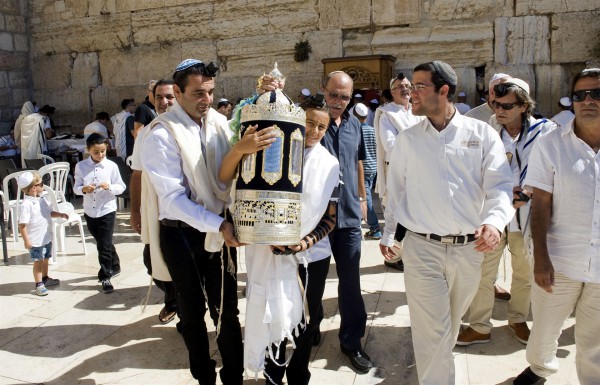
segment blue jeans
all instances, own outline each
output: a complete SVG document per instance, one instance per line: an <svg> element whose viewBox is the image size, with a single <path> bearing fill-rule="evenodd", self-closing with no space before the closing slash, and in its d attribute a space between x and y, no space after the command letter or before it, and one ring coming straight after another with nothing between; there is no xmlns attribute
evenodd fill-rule
<svg viewBox="0 0 600 385"><path fill-rule="evenodd" d="M364 180L366 193L367 207L367 223L369 226L370 230L376 231L380 231L379 221L377 216L373 207L372 194L372 190L374 186L374 182L377 174L373 173L371 174L364 174Z"/></svg>

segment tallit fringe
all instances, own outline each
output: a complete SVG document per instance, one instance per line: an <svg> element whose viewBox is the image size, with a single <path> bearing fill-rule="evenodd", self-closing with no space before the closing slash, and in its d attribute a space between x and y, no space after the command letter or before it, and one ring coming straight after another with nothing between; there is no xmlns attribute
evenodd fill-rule
<svg viewBox="0 0 600 385"><path fill-rule="evenodd" d="M150 276L150 281L149 283L147 292L145 297L140 304L142 306L141 311L141 315L145 312L149 299L151 292L153 284L153 278L154 277Z"/></svg>

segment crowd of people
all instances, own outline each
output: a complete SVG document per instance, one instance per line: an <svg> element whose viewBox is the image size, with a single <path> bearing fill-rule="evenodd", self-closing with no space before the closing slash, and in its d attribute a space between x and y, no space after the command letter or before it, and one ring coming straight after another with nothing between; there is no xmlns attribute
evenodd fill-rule
<svg viewBox="0 0 600 385"><path fill-rule="evenodd" d="M200 384L215 384L217 363L210 355L205 314L207 310L216 327L222 367L218 373L224 384L242 384L244 370L264 373L267 384L308 384L311 346L320 344L320 323L323 318L322 297L332 255L337 269L340 328L338 334L340 349L357 371L365 374L376 365L362 346L367 320L360 279L361 242L363 238L379 240L384 265L404 273L419 384L455 384L453 347L490 342L496 281L502 255L510 256L512 267L511 293L507 311L508 324L520 343L527 345L528 367L513 380L516 385L534 384L558 370L557 343L564 320L576 309L576 366L580 384L597 384L600 377L600 309L599 206L595 197L600 180L600 69L584 69L574 76L568 97L560 98L561 113L551 119L534 117L536 104L528 82L503 73L491 76L486 102L471 110L453 67L439 60L416 65L410 80L401 73L391 79L389 91L367 103L354 89L352 77L340 70L327 74L315 95L303 88L295 106L306 114L302 201L302 238L286 246L243 245L236 239L231 211L231 188L243 157L267 149L277 140L274 128L240 127L240 107L285 87L285 78L277 69L260 77L255 93L235 105L223 98L212 108L218 65L188 58L176 67L173 78L149 82L147 101L137 106L132 98L121 101L121 112L112 117L102 112L84 129L89 158L76 164L75 193L83 195L86 224L97 242L100 270L97 276L106 294L114 291L110 279L122 270L112 239L117 196L126 188L114 164L106 158L109 136L114 135L117 155L132 158L130 225L142 236L144 263L157 286L165 292L165 304L158 317L163 324L179 318L177 326L188 348L190 371ZM39 178L29 172L18 185L28 196L19 221L26 247L30 250L38 295L47 295L46 287L59 282L48 276L49 245L39 218L60 215L39 202ZM22 154L43 153L48 128L28 104L18 128ZM237 289L238 247L245 247L248 278L245 336L240 329ZM375 211L373 194L378 194L384 211L382 227ZM363 235L362 220L369 230Z"/></svg>

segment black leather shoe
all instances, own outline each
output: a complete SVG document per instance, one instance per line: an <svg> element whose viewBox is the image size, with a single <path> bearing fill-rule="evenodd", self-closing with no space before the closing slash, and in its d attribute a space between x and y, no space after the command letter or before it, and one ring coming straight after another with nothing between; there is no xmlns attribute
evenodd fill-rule
<svg viewBox="0 0 600 385"><path fill-rule="evenodd" d="M373 366L369 356L361 349L355 350L351 350L347 349L342 346L340 346L342 353L348 356L353 367L358 371L362 373L367 373Z"/></svg>
<svg viewBox="0 0 600 385"><path fill-rule="evenodd" d="M543 378L538 376L528 367L522 373L517 376L513 382L514 385L531 385L535 384Z"/></svg>
<svg viewBox="0 0 600 385"><path fill-rule="evenodd" d="M321 342L321 333L319 329L318 328L313 337L313 346L319 346Z"/></svg>
<svg viewBox="0 0 600 385"><path fill-rule="evenodd" d="M398 270L402 272L404 271L404 265L402 260L398 260L400 261L394 262L384 261L385 266L390 268Z"/></svg>

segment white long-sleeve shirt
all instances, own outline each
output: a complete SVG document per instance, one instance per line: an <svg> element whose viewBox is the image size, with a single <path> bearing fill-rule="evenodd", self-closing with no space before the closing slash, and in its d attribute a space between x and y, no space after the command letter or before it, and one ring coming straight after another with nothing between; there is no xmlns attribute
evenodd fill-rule
<svg viewBox="0 0 600 385"><path fill-rule="evenodd" d="M392 152L387 187L388 195L388 204L385 211L385 228L381 244L392 247L395 229L398 222L413 232L443 235L473 234L476 228L484 224L489 224L502 231L516 212L511 205L513 181L502 142L496 131L486 123L456 113L444 130L438 132L427 119L399 134Z"/></svg>
<svg viewBox="0 0 600 385"><path fill-rule="evenodd" d="M78 162L75 168L75 193L84 197L83 206L85 214L93 218L97 218L117 210L116 195L122 194L126 188L125 184L120 175L118 167L115 163L105 158L99 163L94 162L92 158L90 157L82 161ZM98 186L96 190L90 193L83 193L82 188L91 184ZM109 185L109 190L98 187L106 181Z"/></svg>
<svg viewBox="0 0 600 385"><path fill-rule="evenodd" d="M142 154L142 167L149 177L155 189L159 204L159 219L180 220L202 232L219 232L219 228L224 219L189 198L190 191L187 179L183 172L180 150L175 140L163 125L158 123L146 137L143 143ZM197 129L199 135L201 135L201 127L188 118L185 123L189 126Z"/></svg>
<svg viewBox="0 0 600 385"><path fill-rule="evenodd" d="M384 106L380 107L382 111L382 115L377 124L376 130L378 135L385 150L385 161L389 162L391 152L395 142L398 133L414 125L423 120L423 117L413 115L411 107L406 108L403 106L392 102Z"/></svg>

